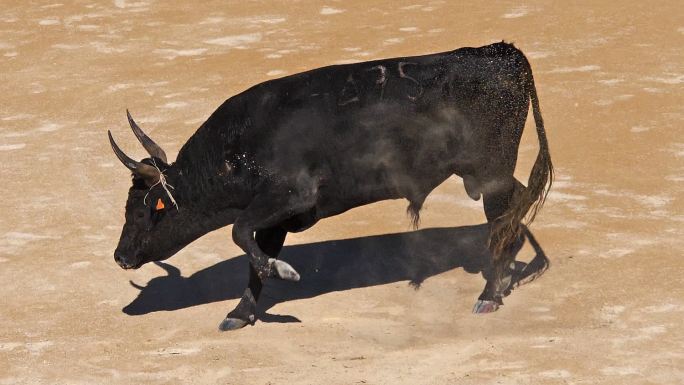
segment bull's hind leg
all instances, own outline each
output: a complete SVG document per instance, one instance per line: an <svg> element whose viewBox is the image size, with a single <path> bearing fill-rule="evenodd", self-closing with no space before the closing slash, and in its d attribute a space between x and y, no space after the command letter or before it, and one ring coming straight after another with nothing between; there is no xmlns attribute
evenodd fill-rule
<svg viewBox="0 0 684 385"><path fill-rule="evenodd" d="M510 289L515 255L522 245L524 236L516 234L498 247L501 237L505 237L505 232L514 231L518 224L505 223L507 219L502 219L502 215L507 212L513 203L513 196L525 187L511 176L497 180L493 183L488 183L491 187L485 190L483 195L485 212L490 228L490 248L493 260L490 274L486 277L487 283L473 309L473 313L489 313L497 310L503 303L502 299Z"/></svg>

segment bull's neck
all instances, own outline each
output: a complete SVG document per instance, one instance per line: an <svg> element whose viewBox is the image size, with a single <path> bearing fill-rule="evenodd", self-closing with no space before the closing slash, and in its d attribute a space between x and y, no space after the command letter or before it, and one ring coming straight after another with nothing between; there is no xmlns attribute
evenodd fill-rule
<svg viewBox="0 0 684 385"><path fill-rule="evenodd" d="M237 212L245 208L250 198L250 182L231 172L230 159L239 148L242 136L252 123L249 117L245 115L246 108L242 108L243 102L239 97L233 97L220 106L200 128L196 131L180 150L176 161L172 167L178 179L179 196L198 216L207 221L209 226L218 228L234 222Z"/></svg>
<svg viewBox="0 0 684 385"><path fill-rule="evenodd" d="M173 164L169 170L169 183L175 187L170 191L178 205L179 215L179 225L187 226L188 230L200 236L209 232L234 223L242 208L232 206L224 191L213 186L212 182L205 180L199 180L191 175L187 175L187 170L178 170Z"/></svg>

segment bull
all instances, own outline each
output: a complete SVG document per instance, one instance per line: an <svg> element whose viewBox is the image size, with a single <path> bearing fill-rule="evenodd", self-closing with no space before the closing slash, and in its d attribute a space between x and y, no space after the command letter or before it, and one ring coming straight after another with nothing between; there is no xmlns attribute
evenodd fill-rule
<svg viewBox="0 0 684 385"><path fill-rule="evenodd" d="M417 227L421 208L429 193L453 174L462 177L467 194L476 201L482 198L489 229L489 247L493 256L492 271L472 311L478 314L496 311L511 287L515 253L523 239L525 219L529 224L543 203L553 180L553 168L530 64L523 53L511 44L503 42L476 48L461 48L448 52L419 56L392 58L352 64L328 66L261 83L226 100L183 145L174 162L170 162L162 148L147 136L128 113L128 121L135 135L150 156L137 162L120 150L108 131L110 143L116 156L132 173L132 186L129 190L122 233L113 257L123 269L135 269L148 262L166 259L202 235L231 224L233 240L249 258L249 282L238 304L219 325L220 330L237 330L256 321L256 307L265 278L299 281L300 276L290 264L277 258L288 233L306 230L322 219L339 214L353 208L386 199L406 199L412 223ZM531 103L540 148L526 186L514 178L518 148Z"/></svg>

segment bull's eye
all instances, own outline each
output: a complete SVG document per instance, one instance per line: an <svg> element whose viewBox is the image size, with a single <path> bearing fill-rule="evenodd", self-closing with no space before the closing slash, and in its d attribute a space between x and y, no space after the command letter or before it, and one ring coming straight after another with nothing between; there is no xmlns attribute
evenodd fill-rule
<svg viewBox="0 0 684 385"><path fill-rule="evenodd" d="M159 211L165 208L165 206L162 200L159 198L156 204L155 209L155 210Z"/></svg>

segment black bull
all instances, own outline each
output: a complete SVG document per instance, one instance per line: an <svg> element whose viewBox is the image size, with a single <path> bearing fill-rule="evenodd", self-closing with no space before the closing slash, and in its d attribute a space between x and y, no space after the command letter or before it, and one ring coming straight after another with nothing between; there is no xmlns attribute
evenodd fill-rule
<svg viewBox="0 0 684 385"><path fill-rule="evenodd" d="M277 258L288 232L304 231L320 220L359 206L386 199L408 199L408 211L417 227L420 209L429 192L452 175L462 176L468 196L477 200L482 196L490 230L489 245L494 257L493 272L473 310L479 314L496 310L510 287L514 252L523 240L523 219L531 221L546 197L554 175L530 65L521 51L507 43L422 56L397 58L325 67L259 84L225 101L183 146L174 163L168 164L165 153L128 117L134 133L151 156L139 162L126 156L108 135L116 156L134 173L126 208L126 222L114 257L121 268L136 268L147 262L165 259L205 233L233 223L233 241L244 250L250 261L250 281L237 307L220 324L222 330L237 329L255 321L256 307L264 279L271 277L297 281L300 275L287 263ZM531 102L540 148L526 187L513 177L519 144Z"/></svg>

